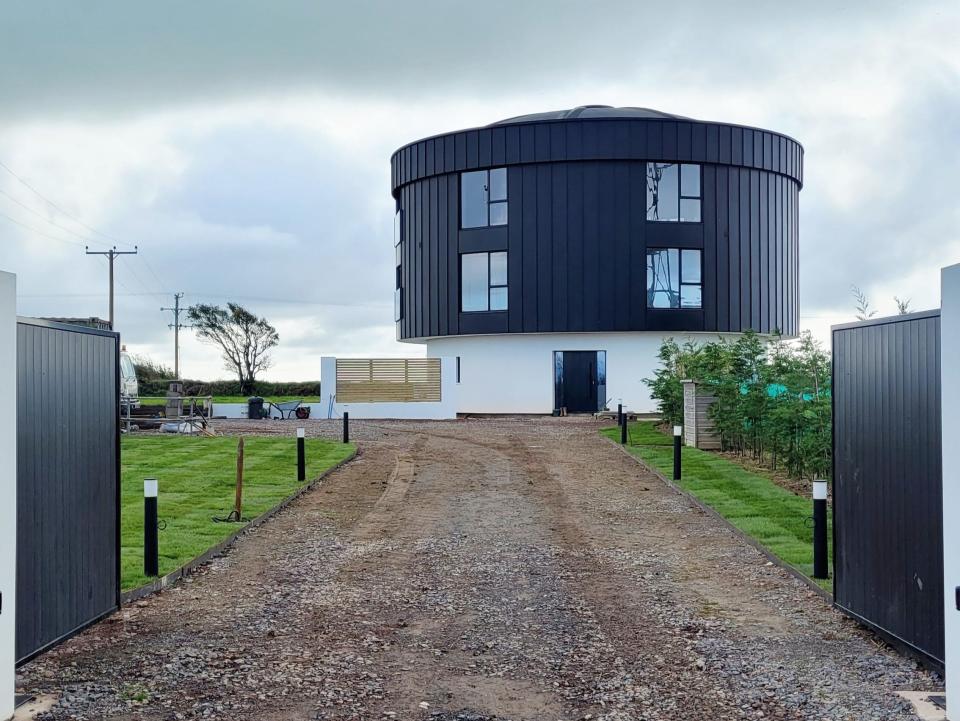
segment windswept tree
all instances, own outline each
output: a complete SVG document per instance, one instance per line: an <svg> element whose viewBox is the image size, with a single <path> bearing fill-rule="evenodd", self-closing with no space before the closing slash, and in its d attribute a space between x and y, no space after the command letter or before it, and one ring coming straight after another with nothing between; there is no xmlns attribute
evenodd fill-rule
<svg viewBox="0 0 960 721"><path fill-rule="evenodd" d="M226 370L237 373L243 395L252 393L257 375L271 366L270 350L278 344L279 337L275 328L264 318L260 318L238 304L228 302L226 309L212 305L199 304L189 307L188 318L201 340L220 346Z"/></svg>

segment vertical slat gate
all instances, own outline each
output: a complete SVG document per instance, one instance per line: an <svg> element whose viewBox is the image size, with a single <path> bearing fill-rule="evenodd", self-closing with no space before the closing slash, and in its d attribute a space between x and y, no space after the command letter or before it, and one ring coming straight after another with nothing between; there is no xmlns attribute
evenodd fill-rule
<svg viewBox="0 0 960 721"><path fill-rule="evenodd" d="M17 598L16 657L19 665L116 609L119 604L119 340L114 333L21 318L17 328Z"/></svg>
<svg viewBox="0 0 960 721"><path fill-rule="evenodd" d="M833 332L833 411L835 599L836 606L935 663L942 664L944 652L940 368L940 319L937 311L834 327Z"/></svg>

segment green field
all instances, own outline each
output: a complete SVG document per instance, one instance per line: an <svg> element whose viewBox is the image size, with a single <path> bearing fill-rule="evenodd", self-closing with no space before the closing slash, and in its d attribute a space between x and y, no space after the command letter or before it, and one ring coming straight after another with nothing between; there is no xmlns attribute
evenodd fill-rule
<svg viewBox="0 0 960 721"><path fill-rule="evenodd" d="M812 500L794 494L762 475L749 471L717 454L684 446L682 450L682 479L678 484L782 560L808 576L812 574L813 560ZM654 422L629 423L627 450L658 470L668 478L672 477L673 461L672 438L658 430ZM621 430L615 426L600 432L619 443ZM832 587L830 580L815 580L829 591Z"/></svg>
<svg viewBox="0 0 960 721"><path fill-rule="evenodd" d="M160 574L167 574L201 554L240 528L242 524L213 522L213 516L224 517L234 507L237 437L140 436L127 435L122 438L121 583L124 590L137 587L152 580L143 574L143 478L155 477L159 480L159 516L163 529L159 532ZM246 437L243 516L251 519L273 507L303 485L296 480L296 438ZM356 449L353 445L322 439L306 439L307 479L312 479L349 456Z"/></svg>

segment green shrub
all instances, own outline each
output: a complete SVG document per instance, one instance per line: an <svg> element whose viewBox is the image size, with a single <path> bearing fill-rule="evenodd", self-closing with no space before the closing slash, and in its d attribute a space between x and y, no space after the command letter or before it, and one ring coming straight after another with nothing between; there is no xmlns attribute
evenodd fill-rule
<svg viewBox="0 0 960 721"><path fill-rule="evenodd" d="M664 340L659 352L660 366L646 381L665 421L683 423L682 380L693 379L709 387L716 400L709 412L725 449L753 456L756 460L784 468L796 478L828 477L831 469L831 402L829 357L807 331L796 341L785 341L778 337L766 343L756 333L746 332L733 342L721 340L700 344L690 343L680 346L672 339Z"/></svg>
<svg viewBox="0 0 960 721"><path fill-rule="evenodd" d="M286 382L255 381L255 395L266 396L298 396L313 397L320 396L320 381ZM185 395L206 396L247 396L242 392L239 380L226 380L206 381L183 379L183 391ZM172 379L149 379L145 381L138 378L140 397L164 396Z"/></svg>

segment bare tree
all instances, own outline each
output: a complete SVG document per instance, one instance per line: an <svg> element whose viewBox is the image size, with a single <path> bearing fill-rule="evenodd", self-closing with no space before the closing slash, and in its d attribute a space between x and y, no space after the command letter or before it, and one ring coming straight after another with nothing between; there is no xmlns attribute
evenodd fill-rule
<svg viewBox="0 0 960 721"><path fill-rule="evenodd" d="M911 299L902 300L898 297L894 295L894 299L897 306L899 315L906 315L910 313L910 305Z"/></svg>
<svg viewBox="0 0 960 721"><path fill-rule="evenodd" d="M228 302L226 310L218 306L200 304L191 306L188 311L188 318L201 339L219 346L226 369L236 373L240 382L242 395L252 393L257 374L268 369L272 363L268 351L278 344L279 338L276 329L264 318L259 318L238 304Z"/></svg>
<svg viewBox="0 0 960 721"><path fill-rule="evenodd" d="M869 310L869 302L864 294L858 286L852 284L851 291L856 302L857 320L864 321L868 320L876 314L876 310Z"/></svg>

